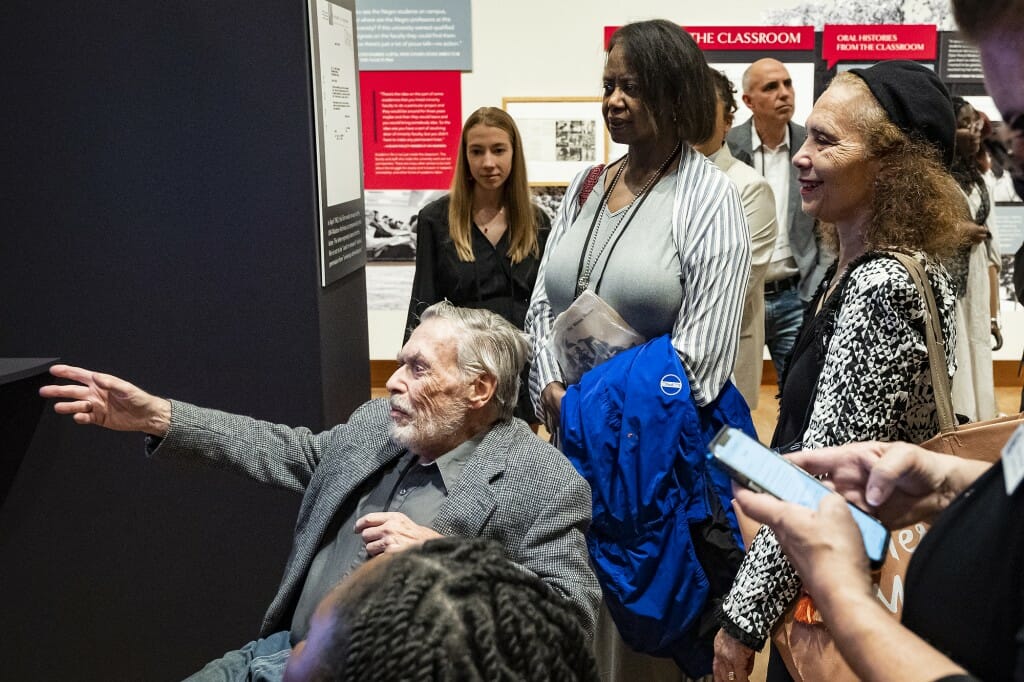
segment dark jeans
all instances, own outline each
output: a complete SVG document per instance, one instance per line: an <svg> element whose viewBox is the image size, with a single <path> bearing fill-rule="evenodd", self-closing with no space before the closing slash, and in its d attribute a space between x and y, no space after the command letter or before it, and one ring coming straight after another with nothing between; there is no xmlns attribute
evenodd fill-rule
<svg viewBox="0 0 1024 682"><path fill-rule="evenodd" d="M803 317L804 306L799 296L797 288L793 288L773 294L765 294L765 342L768 348L780 382L785 368L785 363L795 343Z"/></svg>

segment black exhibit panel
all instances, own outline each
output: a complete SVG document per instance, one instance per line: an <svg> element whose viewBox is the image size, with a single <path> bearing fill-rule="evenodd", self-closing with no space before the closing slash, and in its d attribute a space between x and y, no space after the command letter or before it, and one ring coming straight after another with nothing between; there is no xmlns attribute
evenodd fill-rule
<svg viewBox="0 0 1024 682"><path fill-rule="evenodd" d="M370 395L363 269L321 289L306 3L271 0L140 3L7 0L0 12L0 45L3 188L0 197L0 358L52 358L121 376L156 394L315 430L341 421ZM148 460L142 436L80 426L36 404L37 425L0 512L1 678L12 680L177 680L253 638L283 572L300 498L297 493L265 488L227 473Z"/></svg>
<svg viewBox="0 0 1024 682"><path fill-rule="evenodd" d="M57 359L45 358L0 358L0 445L0 509L3 504L23 461L36 429L44 402L38 394L40 387L46 383L47 370Z"/></svg>

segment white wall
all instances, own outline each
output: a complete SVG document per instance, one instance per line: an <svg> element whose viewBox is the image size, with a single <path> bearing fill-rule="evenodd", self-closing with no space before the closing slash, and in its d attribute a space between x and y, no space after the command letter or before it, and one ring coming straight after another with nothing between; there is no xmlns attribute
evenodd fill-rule
<svg viewBox="0 0 1024 682"><path fill-rule="evenodd" d="M600 96L600 82L603 65L603 27L654 18L664 18L682 25L764 25L763 12L798 6L801 0L741 0L737 2L703 2L667 0L472 0L473 71L462 74L462 109L464 114L482 106L501 106L502 97L567 96ZM404 306L401 310L368 310L370 359L394 359L401 346L406 315ZM1024 341L1024 309L1015 303L1003 302L1005 348L995 354L995 359L1015 360ZM389 285L399 278L411 283L411 266L396 266L407 271L403 274L393 269L386 274ZM806 117L809 105L802 100L794 117L799 121ZM368 287L381 278L368 271ZM741 103L737 124L748 118ZM799 100L812 93L797 93ZM910 24L916 17L906 17Z"/></svg>
<svg viewBox="0 0 1024 682"><path fill-rule="evenodd" d="M473 71L462 74L462 108L464 114L482 106L501 106L502 97L565 96L599 96L603 61L603 27L654 18L664 18L682 25L759 25L763 11L794 6L799 0L742 0L738 2L687 2L672 0L472 0ZM370 359L394 359L401 345L406 310L372 310L368 311ZM368 279L368 287L373 283L372 274ZM738 122L747 118L741 112Z"/></svg>

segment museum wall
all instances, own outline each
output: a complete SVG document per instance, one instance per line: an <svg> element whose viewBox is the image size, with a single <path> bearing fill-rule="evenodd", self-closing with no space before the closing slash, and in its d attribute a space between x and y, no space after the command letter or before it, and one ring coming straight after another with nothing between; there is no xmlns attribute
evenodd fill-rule
<svg viewBox="0 0 1024 682"><path fill-rule="evenodd" d="M618 0L555 3L547 0L524 0L514 3L472 0L473 71L462 73L461 98L463 118L479 106L501 106L504 97L598 97L604 56L602 42L604 27L653 18L664 18L689 26L746 26L792 24L817 24L819 31L826 16L831 23L872 23L898 5L905 16L904 23L933 23L943 30L954 29L943 0L883 0L877 3L851 3L838 0L810 3L793 0L749 0L733 3L681 3L675 0L637 0L626 5ZM367 269L369 344L371 360L394 359L402 340L413 266L408 264L370 264ZM1016 361L1024 337L1024 311L1016 302L1002 301L1006 344L993 355L996 361ZM813 101L813 93L798 85L795 120L802 123ZM738 125L749 117L742 103L735 119Z"/></svg>

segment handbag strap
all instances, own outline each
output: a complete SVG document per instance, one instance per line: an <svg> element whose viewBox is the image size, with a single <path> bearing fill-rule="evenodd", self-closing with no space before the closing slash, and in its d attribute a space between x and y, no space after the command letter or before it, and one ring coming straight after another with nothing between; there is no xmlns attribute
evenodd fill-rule
<svg viewBox="0 0 1024 682"><path fill-rule="evenodd" d="M577 198L577 211L581 210L586 200L592 192L596 185L601 174L605 168L605 164L599 164L592 167L584 179Z"/></svg>
<svg viewBox="0 0 1024 682"><path fill-rule="evenodd" d="M886 252L893 257L905 267L925 304L925 339L928 352L929 365L937 414L941 433L956 431L957 423L952 406L950 382L947 370L946 356L937 307L934 293L923 266L917 259L904 253L893 251Z"/></svg>

